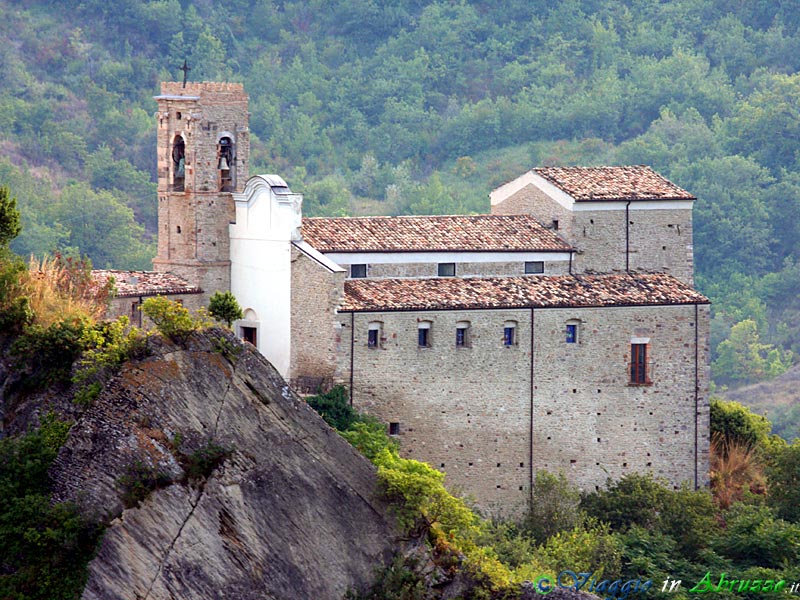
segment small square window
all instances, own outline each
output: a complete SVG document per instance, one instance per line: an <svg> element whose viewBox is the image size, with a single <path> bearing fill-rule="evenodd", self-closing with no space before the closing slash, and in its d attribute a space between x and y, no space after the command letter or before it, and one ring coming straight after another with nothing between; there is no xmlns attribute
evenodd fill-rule
<svg viewBox="0 0 800 600"><path fill-rule="evenodd" d="M544 261L525 261L525 274L540 274L544 273Z"/></svg>
<svg viewBox="0 0 800 600"><path fill-rule="evenodd" d="M399 435L400 431L400 424L397 422L390 422L389 425L389 435Z"/></svg>
<svg viewBox="0 0 800 600"><path fill-rule="evenodd" d="M249 343L255 346L257 345L257 330L255 327L251 327L241 326L241 337L244 341Z"/></svg>
<svg viewBox="0 0 800 600"><path fill-rule="evenodd" d="M572 323L566 325L566 343L577 343L577 324L570 324Z"/></svg>
<svg viewBox="0 0 800 600"><path fill-rule="evenodd" d="M513 346L515 343L515 332L516 326L504 326L503 342L504 346Z"/></svg>
<svg viewBox="0 0 800 600"><path fill-rule="evenodd" d="M451 277L455 276L456 270L455 263L438 263L438 277Z"/></svg>
<svg viewBox="0 0 800 600"><path fill-rule="evenodd" d="M367 278L367 264L351 264L350 267L350 278Z"/></svg>

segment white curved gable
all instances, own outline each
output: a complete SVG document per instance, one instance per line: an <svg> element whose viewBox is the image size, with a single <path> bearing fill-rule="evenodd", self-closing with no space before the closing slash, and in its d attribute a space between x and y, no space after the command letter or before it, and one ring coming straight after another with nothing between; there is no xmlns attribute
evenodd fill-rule
<svg viewBox="0 0 800 600"><path fill-rule="evenodd" d="M240 305L249 307L259 318L255 325L257 329L257 347L285 378L288 374L291 348L291 242L301 240L302 206L302 195L292 193L287 184L278 175L257 175L249 179L243 192L234 194L236 220L230 226L231 290Z"/></svg>

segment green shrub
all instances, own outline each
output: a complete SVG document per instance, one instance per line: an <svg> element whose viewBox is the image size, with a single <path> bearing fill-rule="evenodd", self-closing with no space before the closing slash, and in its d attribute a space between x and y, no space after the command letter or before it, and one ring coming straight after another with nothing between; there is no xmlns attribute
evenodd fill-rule
<svg viewBox="0 0 800 600"><path fill-rule="evenodd" d="M371 461L375 462L379 455L386 449L391 455L396 455L398 450L398 446L397 442L389 437L386 432L386 427L384 424L374 420L355 421L347 431L340 432L345 439Z"/></svg>
<svg viewBox="0 0 800 600"><path fill-rule="evenodd" d="M81 343L84 348L72 380L78 387L74 400L77 404L88 405L98 396L107 378L115 372L126 360L144 356L147 351L147 336L138 328L130 328L128 318L124 316L112 321L100 322L84 330Z"/></svg>
<svg viewBox="0 0 800 600"><path fill-rule="evenodd" d="M214 470L222 464L231 455L231 449L225 447L210 440L188 455L181 454L179 459L184 469L187 479L192 482L198 482L207 480Z"/></svg>
<svg viewBox="0 0 800 600"><path fill-rule="evenodd" d="M142 304L141 310L154 324L161 334L179 343L185 342L191 333L209 325L208 321L201 315L192 315L189 310L179 303L162 296L147 298Z"/></svg>
<svg viewBox="0 0 800 600"><path fill-rule="evenodd" d="M357 593L350 590L345 596L345 600L425 600L429 598L428 591L423 578L417 572L418 564L412 559L408 559L398 555L394 557L392 564L376 572L375 584L367 591L363 593Z"/></svg>
<svg viewBox="0 0 800 600"><path fill-rule="evenodd" d="M141 460L136 460L126 468L125 472L117 481L122 490L121 499L125 508L132 508L137 506L147 498L152 491L169 485L173 482L170 477L156 467L152 466Z"/></svg>
<svg viewBox="0 0 800 600"><path fill-rule="evenodd" d="M800 560L800 525L790 523L777 518L769 507L740 503L735 504L725 515L726 527L714 540L713 547L717 552L744 566L757 566L778 569L797 564Z"/></svg>
<svg viewBox="0 0 800 600"><path fill-rule="evenodd" d="M526 532L538 543L542 543L556 533L574 528L580 523L582 516L580 509L580 491L569 483L562 472L557 476L545 471L538 471L535 476L528 512L524 519L523 526Z"/></svg>
<svg viewBox="0 0 800 600"><path fill-rule="evenodd" d="M30 385L47 385L68 382L73 364L85 348L85 331L90 325L88 319L75 317L74 319L57 322L45 328L35 324L27 327L12 345L11 354L15 357L18 367L26 367L31 371Z"/></svg>
<svg viewBox="0 0 800 600"><path fill-rule="evenodd" d="M67 503L51 504L48 470L60 447L64 443L71 424L58 420L52 413L45 416L39 429L17 438L0 439L0 560L0 598L35 600L70 600L78 597L84 587L87 565L92 556L101 532L100 527L83 519L74 505Z"/></svg>
<svg viewBox="0 0 800 600"><path fill-rule="evenodd" d="M765 441L771 430L771 424L765 417L751 412L748 408L737 402L714 398L711 402L710 413L711 434L722 436L723 440L730 444L744 444L751 449Z"/></svg>
<svg viewBox="0 0 800 600"><path fill-rule="evenodd" d="M774 449L767 471L769 486L768 502L776 511L778 516L786 520L796 523L800 523L800 438L790 445L782 445Z"/></svg>
<svg viewBox="0 0 800 600"><path fill-rule="evenodd" d="M350 406L348 390L342 386L335 386L330 391L313 396L307 398L308 404L332 427L340 431L345 431L350 428L353 424L362 420L362 417Z"/></svg>

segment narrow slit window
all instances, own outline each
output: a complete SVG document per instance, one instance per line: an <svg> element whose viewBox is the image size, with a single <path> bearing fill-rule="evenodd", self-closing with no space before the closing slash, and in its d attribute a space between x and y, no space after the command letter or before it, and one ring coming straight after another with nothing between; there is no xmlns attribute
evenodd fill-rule
<svg viewBox="0 0 800 600"><path fill-rule="evenodd" d="M630 383L635 384L643 384L650 383L648 368L648 343L631 343Z"/></svg>
<svg viewBox="0 0 800 600"><path fill-rule="evenodd" d="M456 335L455 344L457 348L465 348L469 346L469 333L470 323L465 321L461 321L456 324Z"/></svg>
<svg viewBox="0 0 800 600"><path fill-rule="evenodd" d="M573 319L566 322L565 331L565 343L575 344L579 343L580 329L580 321Z"/></svg>
<svg viewBox="0 0 800 600"><path fill-rule="evenodd" d="M507 321L504 323L503 336L503 346L510 347L516 345L517 341L516 330L517 324L513 321Z"/></svg>

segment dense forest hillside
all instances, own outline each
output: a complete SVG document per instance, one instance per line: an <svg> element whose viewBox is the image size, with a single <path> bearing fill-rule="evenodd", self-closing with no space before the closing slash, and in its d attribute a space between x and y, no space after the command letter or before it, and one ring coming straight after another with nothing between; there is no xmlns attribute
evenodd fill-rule
<svg viewBox="0 0 800 600"><path fill-rule="evenodd" d="M695 249L699 288L715 301L712 334L716 383L735 386L768 378L785 370L800 347L800 243L800 14L794 1L730 0L602 0L526 1L329 0L325 1L209 0L0 0L0 183L10 186L23 214L23 232L13 245L17 253L86 253L98 267L147 268L154 253L155 211L154 96L161 80L177 80L185 57L191 80L241 80L251 97L252 172L277 172L306 197L305 214L486 212L490 189L535 165L647 163L697 196Z"/></svg>

